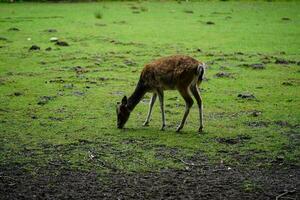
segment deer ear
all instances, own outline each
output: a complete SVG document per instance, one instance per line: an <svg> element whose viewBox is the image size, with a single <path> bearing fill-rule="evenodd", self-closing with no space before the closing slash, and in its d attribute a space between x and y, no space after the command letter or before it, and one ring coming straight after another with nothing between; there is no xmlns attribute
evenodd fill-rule
<svg viewBox="0 0 300 200"><path fill-rule="evenodd" d="M122 100L122 105L126 105L127 103L127 97L125 95Z"/></svg>

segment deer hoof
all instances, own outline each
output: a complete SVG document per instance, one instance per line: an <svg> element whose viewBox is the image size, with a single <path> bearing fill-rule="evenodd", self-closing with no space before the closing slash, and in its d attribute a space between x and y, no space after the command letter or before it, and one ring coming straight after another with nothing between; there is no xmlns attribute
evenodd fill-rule
<svg viewBox="0 0 300 200"><path fill-rule="evenodd" d="M180 126L178 126L176 130L176 132L178 132L183 128Z"/></svg>
<svg viewBox="0 0 300 200"><path fill-rule="evenodd" d="M143 125L144 127L149 126L149 122L147 121L148 122L144 122Z"/></svg>
<svg viewBox="0 0 300 200"><path fill-rule="evenodd" d="M203 127L201 126L198 131L199 133L203 133Z"/></svg>

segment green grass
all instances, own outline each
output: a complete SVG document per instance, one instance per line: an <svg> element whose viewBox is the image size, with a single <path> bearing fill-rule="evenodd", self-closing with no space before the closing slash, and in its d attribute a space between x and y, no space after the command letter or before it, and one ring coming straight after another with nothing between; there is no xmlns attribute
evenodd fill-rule
<svg viewBox="0 0 300 200"><path fill-rule="evenodd" d="M0 36L6 38L0 41L0 164L5 165L15 165L20 164L31 170L51 164L56 164L77 169L104 171L114 169L125 171L151 171L166 168L180 168L184 165L177 159L187 159L197 152L201 152L212 162L218 163L222 160L227 165L267 166L279 161L288 164L299 164L300 82L299 66L295 64L283 65L275 64L273 56L296 61L300 60L300 2L231 1L225 2L215 1L201 2L119 2L86 3L70 4L66 3L54 4L48 3L0 4ZM158 103L155 107L150 127L144 128L142 124L148 108L148 104L142 102L137 106L127 124L127 131L116 129L115 105L125 95L130 95L134 88L144 64L154 59L171 54L186 54L211 64L206 73L207 80L202 83L205 114L205 134L198 135L198 112L196 106L192 108L188 122L181 133L175 133L175 129L184 111L184 102L176 91L165 92L166 106L167 130L163 132L159 131L161 121ZM269 56L272 62L265 65L266 69L256 70L240 65L245 64L261 63L265 56ZM257 100L239 100L237 95L246 91L254 94ZM49 41L52 36L69 43L69 47L60 47ZM225 71L232 74L234 78L216 78L215 73ZM37 104L43 96L54 97L43 105ZM27 50L34 44L42 48L39 52ZM257 117L251 116L251 112L256 110L263 113ZM83 72L75 72L76 65L84 68ZM255 127L247 125L257 121L261 126ZM232 140L237 142L233 144L221 140ZM21 31L8 31L13 27L17 28ZM47 32L48 29L56 29L58 32ZM290 82L291 86L283 85L282 82ZM277 121L282 121L285 125L279 126ZM44 51L48 47L52 47L52 51ZM235 55L240 51L245 55ZM291 20L282 20L283 16ZM210 20L214 25L206 24ZM145 98L149 100L150 93Z"/></svg>

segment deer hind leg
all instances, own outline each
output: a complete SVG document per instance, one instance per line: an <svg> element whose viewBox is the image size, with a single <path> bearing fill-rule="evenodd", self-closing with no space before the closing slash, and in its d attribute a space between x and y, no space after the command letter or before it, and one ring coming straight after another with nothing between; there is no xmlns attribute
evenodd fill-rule
<svg viewBox="0 0 300 200"><path fill-rule="evenodd" d="M190 97L189 89L187 88L183 88L185 89L179 89L179 91L181 95L184 99L186 104L185 108L185 112L181 122L179 126L177 127L176 132L179 132L183 127L185 123L191 107L192 107L193 103L193 100L191 96Z"/></svg>
<svg viewBox="0 0 300 200"><path fill-rule="evenodd" d="M200 123L199 132L202 132L203 128L203 105L202 100L199 89L198 89L197 85L193 85L192 87L191 85L191 91L197 102L199 110L199 117Z"/></svg>
<svg viewBox="0 0 300 200"><path fill-rule="evenodd" d="M164 104L164 95L163 91L159 91L157 92L159 99L160 103L160 107L162 116L162 125L160 130L161 130L163 131L166 125L165 119Z"/></svg>
<svg viewBox="0 0 300 200"><path fill-rule="evenodd" d="M156 92L155 94L154 92L153 95L151 98L149 105L149 109L146 120L145 121L143 125L144 126L148 126L150 120L153 107L154 104L156 100L157 96Z"/></svg>

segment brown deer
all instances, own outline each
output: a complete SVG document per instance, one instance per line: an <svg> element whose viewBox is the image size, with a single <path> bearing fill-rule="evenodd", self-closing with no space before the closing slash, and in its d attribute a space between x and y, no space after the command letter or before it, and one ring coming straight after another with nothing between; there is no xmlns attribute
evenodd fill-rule
<svg viewBox="0 0 300 200"><path fill-rule="evenodd" d="M162 115L162 125L161 130L164 130L166 123L165 124L164 101L164 90L178 90L185 101L185 112L181 122L175 131L179 132L183 127L185 123L191 107L193 105L193 101L191 94L194 96L198 104L200 124L199 132L201 132L203 128L203 109L202 100L198 86L203 79L204 75L205 64L189 56L177 55L173 56L161 58L150 63L145 66L141 73L140 78L133 94L128 99L125 95L120 103L117 103L117 127L121 129L123 128L133 110L147 92L152 92L153 94L149 104L149 109L146 120L143 125L148 127L152 111L153 106L158 95L160 103L160 107Z"/></svg>

